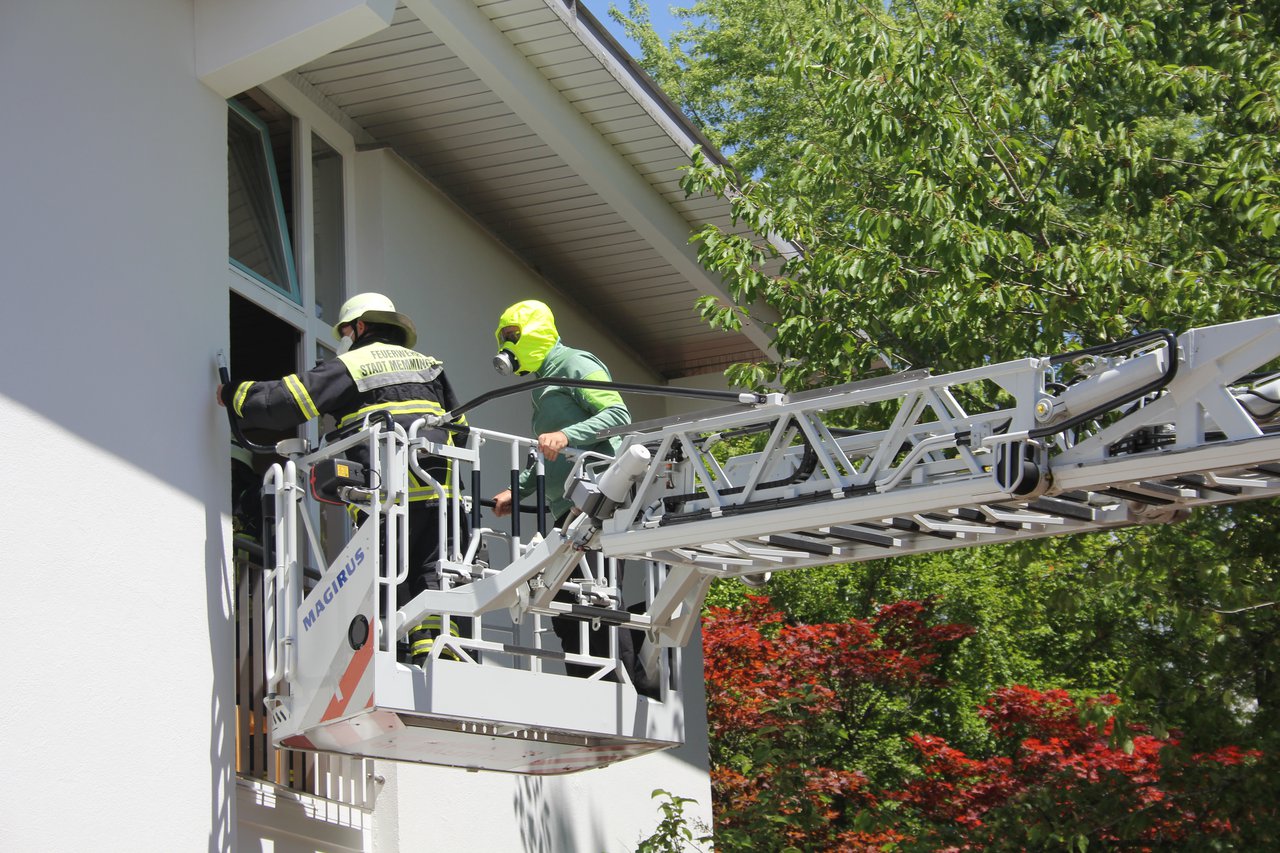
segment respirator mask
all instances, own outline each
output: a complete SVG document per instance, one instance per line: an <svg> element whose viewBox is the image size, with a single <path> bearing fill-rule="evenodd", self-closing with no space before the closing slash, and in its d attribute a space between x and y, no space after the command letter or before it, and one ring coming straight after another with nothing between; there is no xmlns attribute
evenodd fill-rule
<svg viewBox="0 0 1280 853"><path fill-rule="evenodd" d="M504 348L493 358L493 366L498 373L504 376L512 376L520 372L520 365L519 360L511 350ZM511 327L501 330L499 337L502 344L514 344L518 342L521 336L519 328Z"/></svg>
<svg viewBox="0 0 1280 853"><path fill-rule="evenodd" d="M516 374L519 370L519 362L512 352L504 350L494 356L492 362L495 369L498 373L504 376L511 376Z"/></svg>

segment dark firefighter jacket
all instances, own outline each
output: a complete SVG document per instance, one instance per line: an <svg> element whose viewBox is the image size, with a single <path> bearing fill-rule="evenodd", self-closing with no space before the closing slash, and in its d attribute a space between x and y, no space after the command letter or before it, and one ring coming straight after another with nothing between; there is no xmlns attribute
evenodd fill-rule
<svg viewBox="0 0 1280 853"><path fill-rule="evenodd" d="M321 363L305 373L289 375L280 380L243 382L222 388L223 401L232 409L244 427L277 430L286 429L323 415L332 415L340 428L360 420L373 411L385 410L406 429L422 415L445 413L459 404L439 360L368 334L348 352ZM450 491L452 487L452 467L438 457L424 458L422 467ZM437 443L462 444L467 434L433 428L418 433ZM434 490L413 482L409 500L430 500L439 497ZM458 424L465 426L465 417Z"/></svg>

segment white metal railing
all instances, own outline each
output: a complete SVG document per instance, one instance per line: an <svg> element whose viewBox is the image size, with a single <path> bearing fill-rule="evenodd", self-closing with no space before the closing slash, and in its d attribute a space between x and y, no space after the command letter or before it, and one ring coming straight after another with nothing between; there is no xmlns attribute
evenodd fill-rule
<svg viewBox="0 0 1280 853"><path fill-rule="evenodd" d="M266 716L266 687L270 668L265 651L269 611L267 607L269 584L263 584L266 576L258 543L238 541L235 553L236 686L236 772L238 776L365 810L372 809L380 785L371 760L344 755L279 749L273 746Z"/></svg>
<svg viewBox="0 0 1280 853"><path fill-rule="evenodd" d="M298 612L305 606L302 565L311 561L328 578L345 556L331 563L313 529L310 478L319 465L358 458L369 479L341 487L338 498L349 503L354 521L351 538L378 567L376 610L372 623L378 654L395 654L405 664L412 632L433 617L444 631L433 639L430 655L531 672L565 672L591 680L620 681L656 699L679 689L671 673L679 664L678 649L646 649L643 671L635 665L641 647L650 638L648 606L663 584L665 565L605 558L591 545L600 523L578 514L562 530L552 526L542 502L522 508L517 497L505 526L482 525L478 495L483 456L506 459L512 486L527 462L541 478L546 467L533 439L473 427L460 447L423 438L424 419L409 428L374 420L313 450L297 439L277 445L290 458L272 466L264 480L264 496L273 509L265 524L272 532L263 589L264 700L274 723L288 729L290 683L297 673ZM441 550L426 587L401 607L397 590L410 581L408 526L411 473L417 487L435 493L434 513ZM609 457L567 450L566 455L576 460L573 477L591 479L612 461ZM454 488L447 489L433 477L423 460L427 456L449 460ZM520 518L523 511L539 518L532 533ZM471 494L464 495L460 484L468 482ZM463 518L469 519L470 536L463 529Z"/></svg>

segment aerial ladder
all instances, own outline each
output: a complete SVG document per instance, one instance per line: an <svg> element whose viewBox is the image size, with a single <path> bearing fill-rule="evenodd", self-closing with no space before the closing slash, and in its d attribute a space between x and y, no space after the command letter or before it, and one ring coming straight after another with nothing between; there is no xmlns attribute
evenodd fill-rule
<svg viewBox="0 0 1280 853"><path fill-rule="evenodd" d="M576 508L560 528L543 517L526 534L515 512L509 530L482 526L479 497L481 470L542 467L535 440L472 427L461 447L426 440L427 427L448 427L470 404L405 429L372 419L314 449L294 438L275 446L285 460L272 466L264 479L266 701L273 743L291 748L526 774L557 774L599 767L684 742L683 649L694 635L707 589L717 577L762 584L773 572L1178 520L1197 506L1269 498L1280 494L1280 373L1266 373L1280 357L1280 315L1172 333L1162 330L1101 346L983 366L940 376L914 371L795 394L747 393L718 409L622 427L616 456L579 453L566 486ZM439 489L438 516L445 544L433 584L397 609L396 588L406 577L409 473ZM328 560L314 528L316 497L348 505L357 521L343 548ZM397 649L414 626L434 615L444 629L424 667L406 663ZM572 620L583 638L602 631L609 649L565 652L547 638L550 618ZM469 498L436 484L420 463L424 454L451 458L457 482L471 482ZM739 438L749 438L756 451L726 456ZM460 536L458 513L470 513L473 534ZM886 428L856 428L872 411ZM319 580L306 580L308 563L319 568Z"/></svg>

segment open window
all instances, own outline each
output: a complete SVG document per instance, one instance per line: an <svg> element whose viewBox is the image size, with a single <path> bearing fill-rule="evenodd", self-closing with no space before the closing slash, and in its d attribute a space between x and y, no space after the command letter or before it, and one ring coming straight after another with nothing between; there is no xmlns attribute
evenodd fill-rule
<svg viewBox="0 0 1280 853"><path fill-rule="evenodd" d="M228 181L229 257L230 263L259 282L277 291L294 302L301 303L302 297L297 278L280 174L273 148L271 130L266 121L250 108L251 100L229 100L228 121ZM288 133L277 127L275 137L286 136L286 150Z"/></svg>
<svg viewBox="0 0 1280 853"><path fill-rule="evenodd" d="M229 365L232 382L273 379L306 370L334 354L331 328L346 293L346 158L352 145L331 145L289 108L260 88L228 100L227 124L228 208ZM279 457L231 450L237 641L237 774L244 778L366 808L372 800L367 763L357 758L333 758L300 751L275 749L268 741L264 715L262 646L264 562L260 497L262 475ZM349 522L340 508L325 507L313 519L326 552L339 552L349 536ZM283 439L301 437L314 443L331 424L311 424L283 431L246 431L248 441L270 446ZM305 584L320 576L317 565L304 565Z"/></svg>

